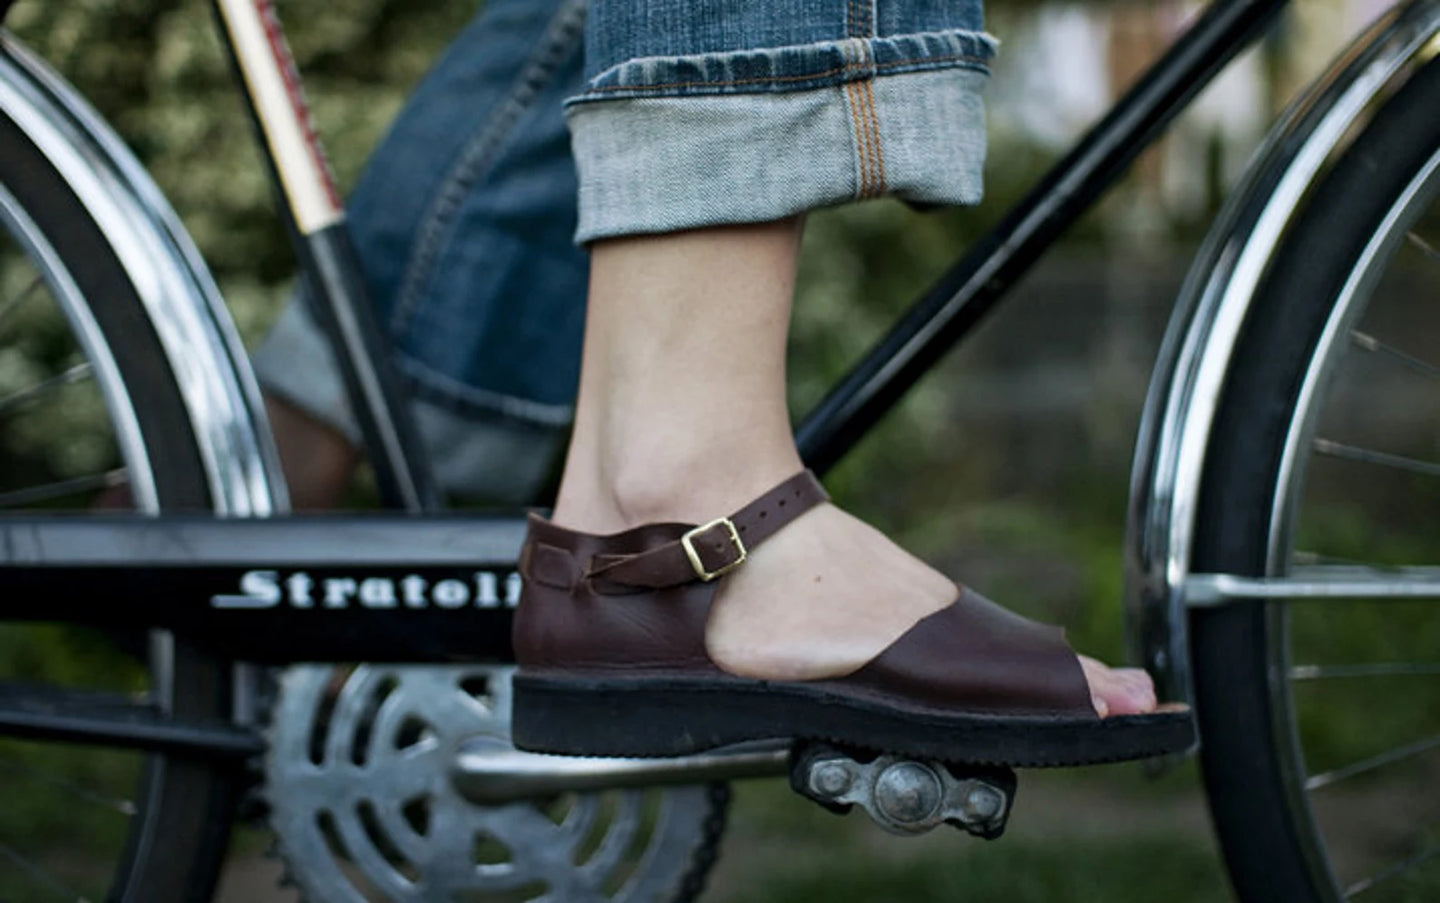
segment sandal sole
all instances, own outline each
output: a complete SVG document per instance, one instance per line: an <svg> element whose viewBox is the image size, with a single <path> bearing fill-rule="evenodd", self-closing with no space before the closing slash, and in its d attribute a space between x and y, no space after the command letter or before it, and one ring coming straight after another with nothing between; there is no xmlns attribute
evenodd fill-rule
<svg viewBox="0 0 1440 903"><path fill-rule="evenodd" d="M545 753L595 757L677 757L748 741L783 739L812 740L949 763L1017 767L1058 767L1113 762L1187 752L1195 746L1196 731L1189 710L1104 718L954 712L859 690L838 691L820 684L755 680L721 675L620 677L546 673L524 668L514 676L513 741L518 749Z"/></svg>

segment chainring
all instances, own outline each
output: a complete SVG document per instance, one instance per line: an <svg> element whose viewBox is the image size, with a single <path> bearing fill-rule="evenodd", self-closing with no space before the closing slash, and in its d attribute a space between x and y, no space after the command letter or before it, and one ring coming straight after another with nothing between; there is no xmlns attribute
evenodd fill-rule
<svg viewBox="0 0 1440 903"><path fill-rule="evenodd" d="M509 750L510 669L492 666L363 666L349 667L292 666L282 674L270 721L263 790L279 850L291 877L310 903L450 903L454 901L525 903L673 903L692 900L703 886L723 830L728 795L723 784L584 793L485 807L461 797L451 778L462 742L480 735Z"/></svg>

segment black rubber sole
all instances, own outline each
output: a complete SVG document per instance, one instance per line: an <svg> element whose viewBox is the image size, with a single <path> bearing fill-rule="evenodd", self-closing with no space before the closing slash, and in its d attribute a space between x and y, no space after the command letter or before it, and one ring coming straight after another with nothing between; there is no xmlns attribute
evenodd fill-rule
<svg viewBox="0 0 1440 903"><path fill-rule="evenodd" d="M717 675L673 675L633 677L563 675L523 669L514 676L513 741L522 750L576 756L635 757L678 757L741 742L775 739L807 739L950 763L1018 767L1056 767L1121 761L1184 752L1194 747L1196 734L1190 711L1105 718L995 715L938 710L816 683L763 681Z"/></svg>

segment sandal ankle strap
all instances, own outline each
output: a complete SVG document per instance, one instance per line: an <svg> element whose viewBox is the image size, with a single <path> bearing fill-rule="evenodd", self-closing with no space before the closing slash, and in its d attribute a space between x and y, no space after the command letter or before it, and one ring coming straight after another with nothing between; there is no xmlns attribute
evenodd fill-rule
<svg viewBox="0 0 1440 903"><path fill-rule="evenodd" d="M694 527L678 539L640 553L630 554L597 554L591 560L585 575L599 591L604 592L603 587L655 589L714 580L743 563L749 551L797 517L816 505L828 501L829 497L812 472L807 469L787 479L734 514Z"/></svg>

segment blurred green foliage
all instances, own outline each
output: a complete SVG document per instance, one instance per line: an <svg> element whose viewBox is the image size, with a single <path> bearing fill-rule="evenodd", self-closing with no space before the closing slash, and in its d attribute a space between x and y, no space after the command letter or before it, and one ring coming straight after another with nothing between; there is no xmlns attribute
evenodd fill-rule
<svg viewBox="0 0 1440 903"><path fill-rule="evenodd" d="M955 416L957 390L991 352L987 325L975 353L965 352L922 383L827 481L839 498L916 550L962 574L985 573L983 588L1029 614L1065 621L1078 645L1109 657L1119 656L1120 542L1129 444L1136 416L1133 398L1089 400L1048 474L1017 465L1014 446L1037 435ZM293 274L292 254L274 216L270 188L206 4L197 0L20 0L9 21L16 33L80 89L141 157L196 238L248 340L257 339L277 313ZM1217 900L1224 897L1212 854L1190 834L1059 846L1032 838L997 855L972 843L959 855L927 848L914 858L876 858L857 832L765 823L772 806L751 804L752 825L789 854L788 838L801 834L821 845L805 869L775 865L762 872L772 900ZM888 201L817 213L808 229L792 338L791 402L796 413L806 411L919 292L1042 172L1050 156L1033 148L1006 146L988 175L990 201L979 209L920 214ZM339 181L348 186L414 84L477 5L437 0L282 0L280 8ZM28 789L0 808L0 839L27 836L38 842L76 830L109 841L114 829L52 802L69 798L54 780L122 791L137 767L133 758L0 746L0 767ZM132 662L103 650L104 641L75 631L29 628L0 634L0 677L142 688ZM1331 621L1299 620L1294 627L1304 649L1337 661L1365 654L1414 655L1440 641L1423 612L1397 617L1362 606L1339 632ZM1323 717L1311 706L1301 729L1326 760L1348 761L1373 740L1353 727L1376 722L1376 735L1403 736L1410 712L1404 704L1376 713L1372 686L1333 691ZM1143 263L1148 250L1128 244L1124 213L1135 188L1128 183L1077 228L1060 261ZM1313 526L1315 544L1338 555L1379 555L1369 517L1342 512ZM0 382L26 379L24 368L44 350L0 357ZM721 890L724 900L758 900L752 886ZM1021 345L1021 362L1042 362L1050 349ZM79 429L57 420L36 429L73 437ZM1198 222L1168 223L1170 232L1193 238ZM14 453L33 437L13 432L5 437ZM106 454L72 440L74 455ZM1024 329L1025 321L1001 319L1001 329ZM26 778L41 764L46 778ZM83 404L61 408L81 417Z"/></svg>

